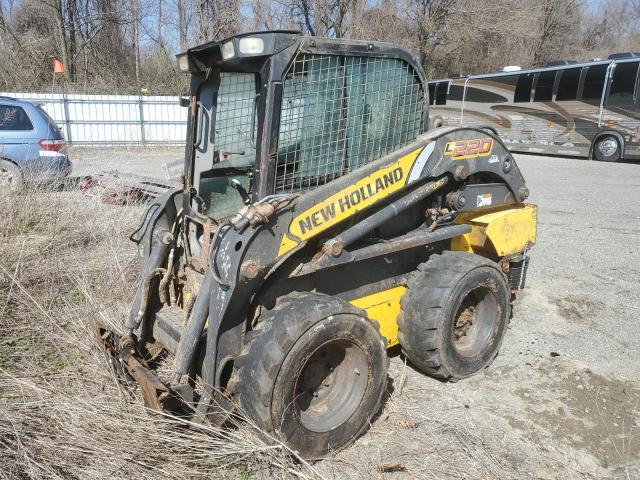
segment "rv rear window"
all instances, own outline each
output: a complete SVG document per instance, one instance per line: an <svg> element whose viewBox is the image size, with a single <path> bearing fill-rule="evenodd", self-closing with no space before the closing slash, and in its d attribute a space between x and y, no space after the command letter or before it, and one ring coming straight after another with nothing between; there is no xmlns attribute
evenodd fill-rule
<svg viewBox="0 0 640 480"><path fill-rule="evenodd" d="M609 100L629 100L633 98L637 77L638 67L639 63L635 62L617 64L613 72L613 77L609 95Z"/></svg>
<svg viewBox="0 0 640 480"><path fill-rule="evenodd" d="M539 102L550 101L552 100L553 88L555 80L556 71L545 71L538 74L538 79L536 85L534 97L534 101Z"/></svg>
<svg viewBox="0 0 640 480"><path fill-rule="evenodd" d="M520 75L517 82L515 91L514 96L514 102L530 102L532 84L533 80L533 74L529 73Z"/></svg>
<svg viewBox="0 0 640 480"><path fill-rule="evenodd" d="M560 77L556 100L558 101L575 100L577 97L578 85L582 68L573 68L560 71Z"/></svg>
<svg viewBox="0 0 640 480"><path fill-rule="evenodd" d="M604 88L607 65L596 65L587 67L587 72L585 77L582 98L586 100L593 99L599 100L601 98L603 89Z"/></svg>

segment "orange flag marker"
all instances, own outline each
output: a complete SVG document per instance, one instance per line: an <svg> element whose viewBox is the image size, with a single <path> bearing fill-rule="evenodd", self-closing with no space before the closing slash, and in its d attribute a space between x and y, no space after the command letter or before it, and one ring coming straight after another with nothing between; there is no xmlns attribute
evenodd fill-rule
<svg viewBox="0 0 640 480"><path fill-rule="evenodd" d="M55 73L64 74L65 72L64 64L59 60L55 57L53 60L53 72Z"/></svg>

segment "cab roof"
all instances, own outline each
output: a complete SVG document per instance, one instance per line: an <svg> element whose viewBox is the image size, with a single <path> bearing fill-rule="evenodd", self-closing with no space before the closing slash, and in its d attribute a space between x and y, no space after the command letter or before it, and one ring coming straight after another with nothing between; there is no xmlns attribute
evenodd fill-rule
<svg viewBox="0 0 640 480"><path fill-rule="evenodd" d="M190 60L190 66L197 71L203 71L212 66L219 65L224 61L222 55L222 46L230 42L234 44L236 53L238 50L238 45L241 39L249 37L262 37L264 47L261 53L246 55L237 55L235 59L241 58L253 59L258 57L273 56L289 47L298 44L296 48L303 52L342 55L356 55L395 58L403 59L421 70L418 58L408 50L395 44L383 42L306 36L299 31L291 30L276 30L272 31L261 31L245 33L229 37L219 41L213 41L193 47L182 53L176 57L188 56Z"/></svg>

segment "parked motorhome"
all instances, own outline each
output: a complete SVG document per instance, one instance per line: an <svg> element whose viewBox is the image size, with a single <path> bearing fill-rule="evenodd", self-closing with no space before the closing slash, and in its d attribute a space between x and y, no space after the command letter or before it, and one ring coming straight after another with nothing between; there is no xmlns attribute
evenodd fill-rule
<svg viewBox="0 0 640 480"><path fill-rule="evenodd" d="M511 66L496 73L435 80L428 83L431 127L458 125L462 124L483 127L496 132L512 151L583 157L606 161L640 158L640 118L639 53L612 54L607 60L598 60L582 63L567 61L554 62L542 68L527 69Z"/></svg>

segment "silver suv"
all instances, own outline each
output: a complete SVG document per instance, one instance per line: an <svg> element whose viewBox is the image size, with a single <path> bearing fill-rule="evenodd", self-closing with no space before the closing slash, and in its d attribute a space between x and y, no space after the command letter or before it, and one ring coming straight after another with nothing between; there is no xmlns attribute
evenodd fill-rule
<svg viewBox="0 0 640 480"><path fill-rule="evenodd" d="M39 182L62 179L71 173L71 165L66 152L66 143L62 134L55 123L42 108L30 102L17 100L9 97L0 97L0 191L8 189L15 190L20 190L26 182Z"/></svg>

